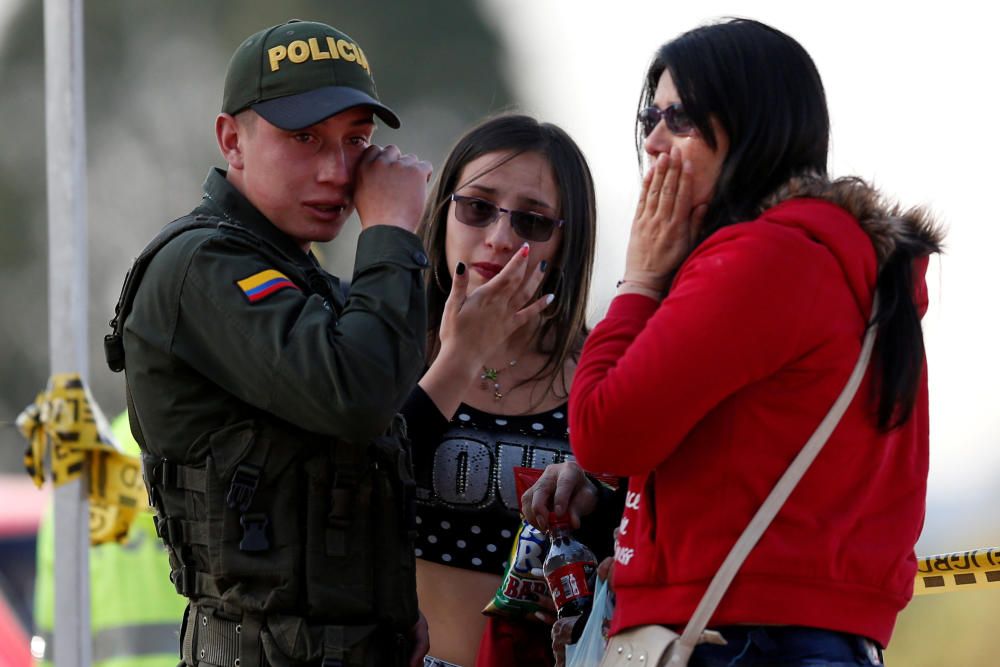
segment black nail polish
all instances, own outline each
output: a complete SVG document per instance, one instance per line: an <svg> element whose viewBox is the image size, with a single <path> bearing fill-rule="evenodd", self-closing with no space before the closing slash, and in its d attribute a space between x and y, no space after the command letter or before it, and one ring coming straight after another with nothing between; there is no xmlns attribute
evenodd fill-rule
<svg viewBox="0 0 1000 667"><path fill-rule="evenodd" d="M456 269L456 275L460 276L464 274L466 269L466 264L465 266L464 262L459 261L457 264Z"/></svg>
<svg viewBox="0 0 1000 667"><path fill-rule="evenodd" d="M546 269L548 264L547 260L542 259L539 265L539 270L544 273Z"/></svg>

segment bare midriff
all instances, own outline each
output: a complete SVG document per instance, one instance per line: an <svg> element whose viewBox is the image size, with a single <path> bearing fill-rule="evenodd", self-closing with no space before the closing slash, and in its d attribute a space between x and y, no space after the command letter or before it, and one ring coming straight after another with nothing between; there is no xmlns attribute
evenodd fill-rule
<svg viewBox="0 0 1000 667"><path fill-rule="evenodd" d="M430 635L430 655L465 667L474 667L480 640L487 617L480 612L490 602L501 582L501 576L449 566L417 558L416 565L418 597L420 608L428 622Z"/></svg>

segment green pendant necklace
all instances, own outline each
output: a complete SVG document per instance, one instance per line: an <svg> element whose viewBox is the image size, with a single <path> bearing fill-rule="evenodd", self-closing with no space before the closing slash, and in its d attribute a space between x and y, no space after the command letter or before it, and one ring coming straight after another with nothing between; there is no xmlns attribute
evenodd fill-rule
<svg viewBox="0 0 1000 667"><path fill-rule="evenodd" d="M485 390L492 389L495 401L501 400L504 396L498 379L501 373L510 368L514 367L518 361L512 359L507 366L501 367L491 367L484 365L482 374L480 387Z"/></svg>

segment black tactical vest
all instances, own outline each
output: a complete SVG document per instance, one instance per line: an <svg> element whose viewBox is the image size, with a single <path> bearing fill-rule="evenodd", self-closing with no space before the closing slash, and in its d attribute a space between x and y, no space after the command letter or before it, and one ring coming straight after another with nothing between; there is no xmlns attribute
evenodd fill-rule
<svg viewBox="0 0 1000 667"><path fill-rule="evenodd" d="M129 394L130 423L143 450L144 474L158 533L169 551L171 578L178 592L191 601L181 634L183 662L251 667L260 664L373 666L405 664L409 651L405 635L418 616L412 541L415 534L414 487L405 423L398 415L385 433L363 449L303 430L263 412L207 435L209 454L200 465L183 465L148 455ZM123 328L143 274L154 254L173 238L189 230L210 227L245 239L307 294L319 294L337 307L330 283L320 271L312 275L245 228L208 216L191 214L169 224L139 256L128 273L105 346L110 369L124 369Z"/></svg>

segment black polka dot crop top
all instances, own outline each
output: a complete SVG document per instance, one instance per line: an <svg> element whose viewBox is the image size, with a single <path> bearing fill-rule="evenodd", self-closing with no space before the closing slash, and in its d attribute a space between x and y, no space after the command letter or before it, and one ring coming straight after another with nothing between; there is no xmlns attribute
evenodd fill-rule
<svg viewBox="0 0 1000 667"><path fill-rule="evenodd" d="M566 404L540 414L509 416L491 414L462 404L450 422L446 420L423 390L417 386L403 410L412 444L417 484L417 537L414 554L419 558L460 568L502 574L515 536L520 526L519 501L515 487L513 468L519 466L543 469L546 465L573 459L569 446Z"/></svg>

